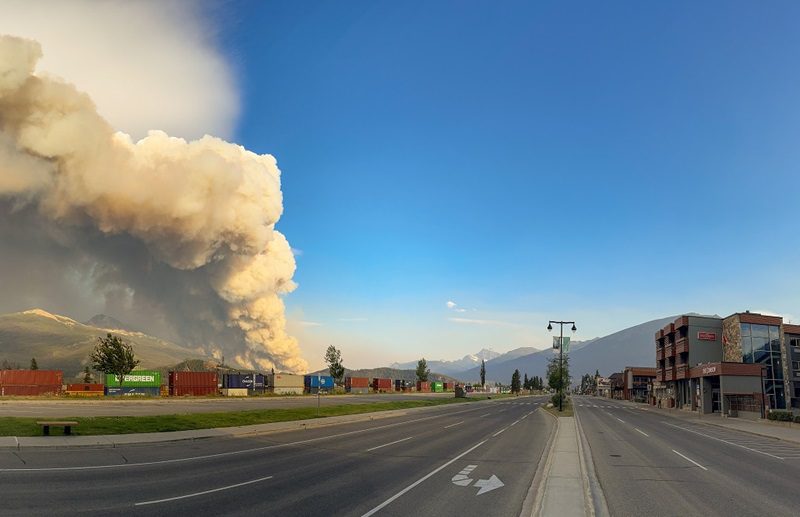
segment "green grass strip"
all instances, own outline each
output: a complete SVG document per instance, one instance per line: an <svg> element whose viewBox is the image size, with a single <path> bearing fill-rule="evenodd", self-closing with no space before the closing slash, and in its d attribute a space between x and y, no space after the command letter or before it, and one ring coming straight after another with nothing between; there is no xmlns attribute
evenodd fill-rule
<svg viewBox="0 0 800 517"><path fill-rule="evenodd" d="M73 435L105 435L154 432L167 432L239 426L310 419L382 411L406 409L485 400L486 397L476 397L464 399L448 398L366 403L343 404L330 406L293 408L283 409L267 409L230 412L140 416L68 417L49 418L7 417L0 417L0 436L42 436L42 430L36 421L53 420L69 420L78 422L78 426L73 428ZM56 435L60 433L60 428L53 428L51 434Z"/></svg>

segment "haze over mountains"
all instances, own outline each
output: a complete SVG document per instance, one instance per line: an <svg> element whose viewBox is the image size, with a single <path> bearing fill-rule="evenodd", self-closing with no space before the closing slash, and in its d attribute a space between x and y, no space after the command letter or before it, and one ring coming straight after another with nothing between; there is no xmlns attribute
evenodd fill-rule
<svg viewBox="0 0 800 517"><path fill-rule="evenodd" d="M488 361L505 355L485 348L475 354L468 354L461 358L453 361L441 360L434 360L426 359L427 365L430 370L443 374L448 375L461 373L472 368L480 365L482 360ZM416 370L418 360L401 363L391 363L390 368L402 370L406 370L411 369ZM532 347L530 350L535 351Z"/></svg>
<svg viewBox="0 0 800 517"><path fill-rule="evenodd" d="M19 364L23 369L29 365L31 358L36 358L40 369L63 369L66 381L80 374L87 362L90 354L97 343L97 338L113 332L131 343L142 368L154 368L177 364L188 359L210 359L200 352L139 332L129 330L125 324L108 316L98 315L83 324L68 317L53 314L41 309L34 309L21 312L0 315L0 359Z"/></svg>
<svg viewBox="0 0 800 517"><path fill-rule="evenodd" d="M569 353L570 367L570 374L573 380L578 379L585 373L594 374L597 370L604 376L621 371L626 366L655 366L655 346L654 335L656 331L674 320L677 316L672 316L650 321L619 331L604 337L571 344ZM551 348L530 354L518 355L509 359L497 358L486 364L486 381L509 383L515 369L519 369L521 374L527 373L529 377L536 375L545 377L548 359L555 353ZM453 376L466 380L474 380L479 378L479 368L473 368Z"/></svg>

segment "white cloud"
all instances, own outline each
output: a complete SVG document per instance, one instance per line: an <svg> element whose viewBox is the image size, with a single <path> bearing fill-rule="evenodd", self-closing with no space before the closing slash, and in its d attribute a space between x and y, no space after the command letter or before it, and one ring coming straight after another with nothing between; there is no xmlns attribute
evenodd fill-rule
<svg viewBox="0 0 800 517"><path fill-rule="evenodd" d="M297 325L298 324L304 327L318 327L322 326L322 323L311 321L304 321L300 320L302 321L297 321Z"/></svg>
<svg viewBox="0 0 800 517"><path fill-rule="evenodd" d="M510 327L518 327L519 325L514 323L497 320L478 319L455 317L449 317L448 320L455 323L477 325L490 325Z"/></svg>
<svg viewBox="0 0 800 517"><path fill-rule="evenodd" d="M200 3L184 1L125 1L55 0L49 1L5 0L0 18L0 33L35 39L41 43L44 55L37 69L66 79L88 94L96 104L99 112L114 128L128 133L136 140L145 136L149 129L160 129L173 136L196 139L207 133L225 138L232 135L239 108L239 99L232 71L213 43L214 30L205 20Z"/></svg>
<svg viewBox="0 0 800 517"><path fill-rule="evenodd" d="M455 302L451 301L447 301L446 304L447 308L452 309L456 308L457 306L457 304Z"/></svg>

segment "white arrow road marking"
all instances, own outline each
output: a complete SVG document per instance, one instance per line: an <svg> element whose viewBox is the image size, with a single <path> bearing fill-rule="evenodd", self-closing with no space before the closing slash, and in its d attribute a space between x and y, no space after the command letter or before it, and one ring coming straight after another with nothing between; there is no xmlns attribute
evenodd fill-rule
<svg viewBox="0 0 800 517"><path fill-rule="evenodd" d="M478 466L476 465L468 465L464 469L454 476L452 477L451 481L455 484L461 486L468 486L473 480L467 476Z"/></svg>
<svg viewBox="0 0 800 517"><path fill-rule="evenodd" d="M492 475L489 479L481 479L475 482L474 486L480 488L476 495L478 496L498 488L504 486L504 484L496 475Z"/></svg>

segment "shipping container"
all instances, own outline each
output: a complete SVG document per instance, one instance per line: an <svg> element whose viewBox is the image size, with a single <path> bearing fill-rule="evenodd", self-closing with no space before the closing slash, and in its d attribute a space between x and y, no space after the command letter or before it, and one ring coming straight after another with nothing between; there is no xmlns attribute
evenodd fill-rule
<svg viewBox="0 0 800 517"><path fill-rule="evenodd" d="M267 390L275 394L285 395L292 394L296 394L298 395L303 393L304 388L303 386L285 387L277 387L271 386Z"/></svg>
<svg viewBox="0 0 800 517"><path fill-rule="evenodd" d="M199 372L169 371L169 387L199 387L208 388L212 387L216 390L218 387L218 376L216 372Z"/></svg>
<svg viewBox="0 0 800 517"><path fill-rule="evenodd" d="M320 388L324 390L332 390L334 387L334 381L333 377L329 376L315 375L305 375L304 378L304 387L308 389L309 388Z"/></svg>
<svg viewBox="0 0 800 517"><path fill-rule="evenodd" d="M370 388L370 379L365 377L345 377L345 387L356 388Z"/></svg>
<svg viewBox="0 0 800 517"><path fill-rule="evenodd" d="M123 381L121 384L118 376L111 374L107 374L105 380L106 386L113 387L145 387L149 388L161 386L161 372L152 370L134 370L123 377Z"/></svg>
<svg viewBox="0 0 800 517"><path fill-rule="evenodd" d="M62 384L57 385L30 385L26 386L20 385L6 385L0 386L0 396L28 396L51 395L60 395L62 390Z"/></svg>
<svg viewBox="0 0 800 517"><path fill-rule="evenodd" d="M123 385L122 387L106 386L105 391L106 396L119 396L142 397L148 396L153 397L159 397L161 393L161 387L127 387Z"/></svg>
<svg viewBox="0 0 800 517"><path fill-rule="evenodd" d="M60 370L0 370L0 385L27 386L51 386L63 384L63 372Z"/></svg>
<svg viewBox="0 0 800 517"><path fill-rule="evenodd" d="M429 382L424 382L418 381L416 385L416 391L418 392L422 392L427 393L431 391L431 383Z"/></svg>
<svg viewBox="0 0 800 517"><path fill-rule="evenodd" d="M79 396L83 397L90 396L104 396L104 384L99 384L84 383L80 384L67 384L65 394L69 396Z"/></svg>
<svg viewBox="0 0 800 517"><path fill-rule="evenodd" d="M234 397L244 397L248 396L248 388L222 388L221 392L223 396Z"/></svg>
<svg viewBox="0 0 800 517"><path fill-rule="evenodd" d="M304 377L300 375L286 374L269 374L268 384L270 388L300 388L300 392L302 393L304 386Z"/></svg>
<svg viewBox="0 0 800 517"><path fill-rule="evenodd" d="M392 391L393 387L392 380L387 378L373 378L372 387L374 391L379 392L387 392Z"/></svg>
<svg viewBox="0 0 800 517"><path fill-rule="evenodd" d="M440 393L444 391L443 384L442 382L437 381L432 383L431 384L431 391L433 392Z"/></svg>
<svg viewBox="0 0 800 517"><path fill-rule="evenodd" d="M219 388L216 386L169 386L169 396L200 396L219 395Z"/></svg>
<svg viewBox="0 0 800 517"><path fill-rule="evenodd" d="M454 387L453 383L451 382L444 382L443 385L444 391L453 391Z"/></svg>
<svg viewBox="0 0 800 517"><path fill-rule="evenodd" d="M225 373L222 378L222 388L231 388L236 389L241 388L253 390L261 390L262 392L265 385L265 377L263 374L243 373Z"/></svg>
<svg viewBox="0 0 800 517"><path fill-rule="evenodd" d="M347 393L358 394L365 394L369 393L370 388L368 387L358 387L353 386L349 387L346 387L346 391Z"/></svg>

